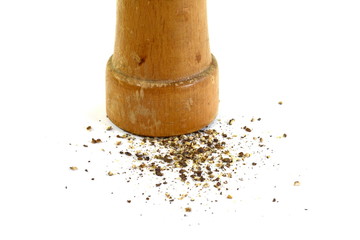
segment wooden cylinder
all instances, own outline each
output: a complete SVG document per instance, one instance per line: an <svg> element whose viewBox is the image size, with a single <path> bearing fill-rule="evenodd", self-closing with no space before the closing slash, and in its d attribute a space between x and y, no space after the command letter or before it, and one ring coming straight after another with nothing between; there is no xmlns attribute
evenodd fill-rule
<svg viewBox="0 0 360 240"><path fill-rule="evenodd" d="M211 54L209 46L206 7L206 0L118 0L117 9L117 24L114 54L109 60L107 65L106 90L107 115L113 123L125 130L138 135L151 136L170 136L188 133L199 130L213 121L217 114L219 100L218 95L218 69L216 60Z"/></svg>

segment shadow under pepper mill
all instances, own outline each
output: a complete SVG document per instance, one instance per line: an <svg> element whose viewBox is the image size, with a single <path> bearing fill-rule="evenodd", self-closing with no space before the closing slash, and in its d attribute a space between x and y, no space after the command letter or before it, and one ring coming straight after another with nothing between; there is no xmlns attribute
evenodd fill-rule
<svg viewBox="0 0 360 240"><path fill-rule="evenodd" d="M219 98L218 81L218 68L216 60L210 51L208 33L206 0L117 0L117 21L115 47L113 56L108 60L106 75L106 109L109 119L116 125L124 130L138 135L164 137L185 134L199 130L211 123L216 117L218 109Z"/></svg>

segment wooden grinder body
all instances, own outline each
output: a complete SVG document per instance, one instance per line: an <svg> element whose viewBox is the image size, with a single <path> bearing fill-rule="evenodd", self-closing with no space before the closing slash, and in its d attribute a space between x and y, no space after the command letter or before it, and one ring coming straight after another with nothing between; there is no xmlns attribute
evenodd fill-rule
<svg viewBox="0 0 360 240"><path fill-rule="evenodd" d="M206 7L206 0L118 0L117 9L117 24L114 54L109 60L107 65L106 90L107 115L113 123L125 130L138 135L163 137L184 134L199 130L213 121L217 114L219 100L218 95L218 69L216 60L211 54L209 46Z"/></svg>

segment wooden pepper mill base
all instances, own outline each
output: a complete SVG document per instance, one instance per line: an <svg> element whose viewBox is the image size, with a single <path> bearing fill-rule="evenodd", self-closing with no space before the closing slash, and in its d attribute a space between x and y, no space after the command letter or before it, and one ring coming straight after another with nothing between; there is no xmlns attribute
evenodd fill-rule
<svg viewBox="0 0 360 240"><path fill-rule="evenodd" d="M117 11L117 28L114 54L109 60L107 65L106 88L107 115L114 124L127 131L138 135L163 137L184 134L199 130L212 122L216 118L218 107L218 67L214 56L210 52L208 37L206 9L206 0L136 0L118 0Z"/></svg>

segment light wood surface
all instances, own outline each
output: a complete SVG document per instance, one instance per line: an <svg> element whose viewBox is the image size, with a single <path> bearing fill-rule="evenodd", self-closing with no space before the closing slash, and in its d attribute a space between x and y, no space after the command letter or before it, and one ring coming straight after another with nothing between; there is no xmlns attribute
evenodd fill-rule
<svg viewBox="0 0 360 240"><path fill-rule="evenodd" d="M118 127L135 134L149 136L169 136L183 134L199 130L213 121L216 116L218 108L218 67L215 59L211 54L209 46L206 7L206 0L118 0L117 7L117 24L114 54L109 60L107 67L107 115Z"/></svg>

